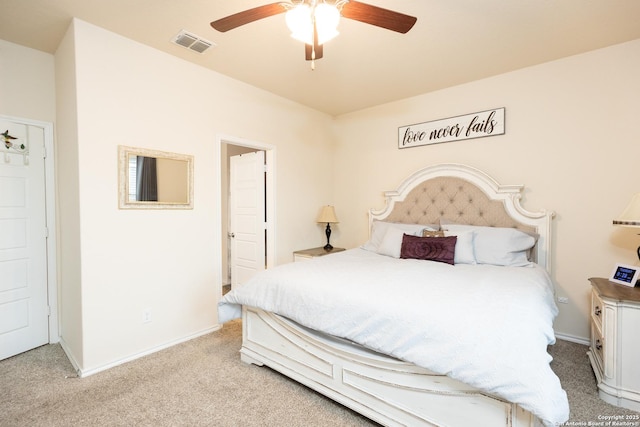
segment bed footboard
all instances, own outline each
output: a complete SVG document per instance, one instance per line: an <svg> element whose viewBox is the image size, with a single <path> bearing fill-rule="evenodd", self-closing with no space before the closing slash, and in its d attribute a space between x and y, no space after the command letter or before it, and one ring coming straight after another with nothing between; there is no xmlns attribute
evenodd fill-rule
<svg viewBox="0 0 640 427"><path fill-rule="evenodd" d="M483 393L472 387L443 375L435 374L425 369L362 348L345 341L317 333L271 313L249 307L243 307L243 343L241 351L241 361L259 365L266 365L373 420L386 426L461 426L478 425L516 427L538 427L542 424L531 414L517 405Z"/></svg>

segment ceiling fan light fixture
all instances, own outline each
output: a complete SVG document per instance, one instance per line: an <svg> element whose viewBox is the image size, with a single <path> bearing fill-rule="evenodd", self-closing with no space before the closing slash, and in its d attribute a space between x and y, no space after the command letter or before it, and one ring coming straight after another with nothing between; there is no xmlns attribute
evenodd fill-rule
<svg viewBox="0 0 640 427"><path fill-rule="evenodd" d="M307 44L312 43L313 37L313 27L311 11L310 7L305 4L301 4L292 9L288 10L285 17L287 26L291 32L291 36L295 39Z"/></svg>
<svg viewBox="0 0 640 427"><path fill-rule="evenodd" d="M338 35L337 27L340 19L340 13L336 7L325 3L320 3L315 8L314 14L318 35L318 43L323 44L332 39Z"/></svg>
<svg viewBox="0 0 640 427"><path fill-rule="evenodd" d="M313 25L311 8L306 4L300 4L286 12L285 18L287 26L291 32L291 36L295 39L307 44L313 44Z"/></svg>
<svg viewBox="0 0 640 427"><path fill-rule="evenodd" d="M321 3L314 6L313 8L306 4L300 4L293 8L287 11L285 17L287 25L293 38L307 44L313 45L314 21L315 21L318 37L317 43L321 45L330 40L338 35L337 26L339 22L340 13L336 7L325 3Z"/></svg>

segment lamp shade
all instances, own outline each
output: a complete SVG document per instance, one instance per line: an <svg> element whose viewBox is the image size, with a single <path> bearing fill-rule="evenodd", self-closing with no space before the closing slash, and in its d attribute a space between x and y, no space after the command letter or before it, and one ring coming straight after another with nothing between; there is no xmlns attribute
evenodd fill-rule
<svg viewBox="0 0 640 427"><path fill-rule="evenodd" d="M318 224L319 223L337 223L339 222L336 216L334 207L329 205L328 205L323 207L317 219Z"/></svg>
<svg viewBox="0 0 640 427"><path fill-rule="evenodd" d="M613 220L613 225L618 225L630 227L640 227L640 193L636 193L633 197L628 205L621 214L617 218Z"/></svg>

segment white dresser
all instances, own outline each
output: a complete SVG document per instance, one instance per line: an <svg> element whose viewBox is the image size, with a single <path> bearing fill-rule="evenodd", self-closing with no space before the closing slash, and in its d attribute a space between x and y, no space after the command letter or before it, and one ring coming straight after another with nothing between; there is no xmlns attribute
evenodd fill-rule
<svg viewBox="0 0 640 427"><path fill-rule="evenodd" d="M608 403L640 412L640 288L633 288L616 284L604 278L590 278L592 287L590 323L591 327L591 341L588 355L596 377L600 397Z"/></svg>

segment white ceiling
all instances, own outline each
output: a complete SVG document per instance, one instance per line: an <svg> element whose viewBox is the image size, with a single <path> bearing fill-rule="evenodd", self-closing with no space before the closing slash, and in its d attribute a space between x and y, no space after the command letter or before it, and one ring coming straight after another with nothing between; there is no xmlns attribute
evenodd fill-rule
<svg viewBox="0 0 640 427"><path fill-rule="evenodd" d="M339 26L340 36L324 45L324 58L317 60L314 72L304 57L304 46L290 37L282 14L264 19L224 33L213 30L209 22L246 9L269 3L275 0L0 0L0 39L48 52L54 53L72 18L76 17L134 40L332 115L337 115L471 81L627 41L640 38L640 0L361 0L364 2L417 17L417 23L408 34L400 34L343 18ZM171 40L183 29L217 44L202 55L173 44Z"/></svg>

